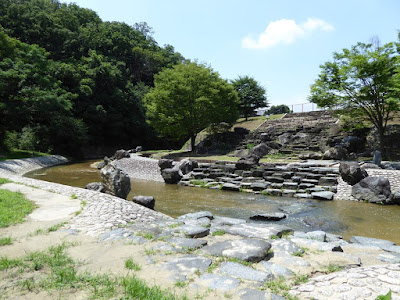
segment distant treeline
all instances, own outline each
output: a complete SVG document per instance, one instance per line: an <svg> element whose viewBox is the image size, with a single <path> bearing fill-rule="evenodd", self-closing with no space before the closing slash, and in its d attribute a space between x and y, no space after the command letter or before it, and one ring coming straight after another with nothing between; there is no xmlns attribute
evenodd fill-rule
<svg viewBox="0 0 400 300"><path fill-rule="evenodd" d="M0 140L3 144L0 148L20 147L46 152L51 151L64 154L79 155L82 148L88 146L99 147L108 146L115 147L143 145L153 147L157 144L155 135L146 124L142 98L153 85L153 76L164 68L169 68L185 60L171 45L159 46L152 36L152 30L145 22L132 26L119 22L103 22L94 11L82 8L74 4L63 4L56 0L1 0L0 5Z"/></svg>

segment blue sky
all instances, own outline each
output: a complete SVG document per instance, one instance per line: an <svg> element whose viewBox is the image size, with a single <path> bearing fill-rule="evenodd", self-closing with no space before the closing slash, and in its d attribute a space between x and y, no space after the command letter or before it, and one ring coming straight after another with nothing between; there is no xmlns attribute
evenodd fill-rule
<svg viewBox="0 0 400 300"><path fill-rule="evenodd" d="M95 10L104 21L120 21L132 25L137 22L146 22L155 30L154 37L160 45L170 44L185 57L207 63L225 79L234 79L241 75L251 75L266 88L269 101L272 105L306 103L309 89L319 73L319 65L331 59L333 52L350 47L358 42L367 42L374 37L379 37L381 43L397 41L400 28L400 0L337 0L333 1L295 0L204 0L200 1L178 0L74 0L77 5Z"/></svg>

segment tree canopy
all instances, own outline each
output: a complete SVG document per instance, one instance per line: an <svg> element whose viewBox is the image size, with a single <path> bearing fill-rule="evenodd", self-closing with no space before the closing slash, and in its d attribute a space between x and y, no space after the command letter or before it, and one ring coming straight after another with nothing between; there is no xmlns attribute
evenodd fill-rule
<svg viewBox="0 0 400 300"><path fill-rule="evenodd" d="M282 104L282 105L271 106L269 110L265 113L273 115L277 114L281 114L290 113L291 110L290 109L287 105Z"/></svg>
<svg viewBox="0 0 400 300"><path fill-rule="evenodd" d="M75 154L87 146L100 149L106 146L110 148L144 145L154 145L155 135L146 122L142 98L154 84L154 75L166 68L170 68L186 60L170 45L159 46L152 36L152 29L144 22L132 26L119 22L103 22L94 11L82 8L74 4L61 3L57 0L2 0L0 7L1 56L0 77L1 90L0 95L0 144L5 140L6 132L21 136L23 129L28 126L36 138L37 150L46 151L53 149L59 153Z"/></svg>
<svg viewBox="0 0 400 300"><path fill-rule="evenodd" d="M394 44L390 43L383 46L375 43L366 44L364 43L359 43L350 49L344 49L339 53L334 53L333 57L333 61L320 65L321 73L316 81L311 87L311 95L309 100L321 107L339 108L343 114L351 115L354 118L358 118L371 122L377 129L379 135L382 151L384 148L384 134L392 112L399 109L400 85L399 70L400 72L400 59L398 54L396 54Z"/></svg>
<svg viewBox="0 0 400 300"><path fill-rule="evenodd" d="M239 113L247 119L253 113L255 109L268 106L266 91L254 78L247 76L238 76L240 77L232 81L232 84L237 92L239 97Z"/></svg>
<svg viewBox="0 0 400 300"><path fill-rule="evenodd" d="M172 69L165 69L155 76L155 85L145 97L144 102L147 109L147 115L150 123L156 130L161 135L168 138L177 139L191 139L192 151L194 148L196 135L202 130L212 124L223 122L231 123L235 122L238 116L237 106L238 104L238 98L237 94L231 85L226 81L220 78L218 74L204 65L193 63L175 65Z"/></svg>

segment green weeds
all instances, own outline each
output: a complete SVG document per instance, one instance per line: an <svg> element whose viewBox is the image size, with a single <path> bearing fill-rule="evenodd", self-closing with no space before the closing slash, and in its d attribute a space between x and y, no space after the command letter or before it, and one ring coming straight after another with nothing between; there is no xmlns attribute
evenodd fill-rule
<svg viewBox="0 0 400 300"><path fill-rule="evenodd" d="M36 207L34 203L26 199L21 193L8 191L9 190L0 190L0 228L6 227L20 223L24 222L25 216L31 213L35 207Z"/></svg>
<svg viewBox="0 0 400 300"><path fill-rule="evenodd" d="M0 246L11 245L12 243L12 238L10 237L3 237L5 238L0 238Z"/></svg>
<svg viewBox="0 0 400 300"><path fill-rule="evenodd" d="M135 262L134 262L132 258L130 258L125 261L125 268L130 270L139 271L141 270L141 266Z"/></svg>
<svg viewBox="0 0 400 300"><path fill-rule="evenodd" d="M5 178L0 178L0 184L11 183L12 183L12 181Z"/></svg>
<svg viewBox="0 0 400 300"><path fill-rule="evenodd" d="M225 230L218 230L214 231L211 235L214 236L220 236L225 235L226 231L225 233Z"/></svg>

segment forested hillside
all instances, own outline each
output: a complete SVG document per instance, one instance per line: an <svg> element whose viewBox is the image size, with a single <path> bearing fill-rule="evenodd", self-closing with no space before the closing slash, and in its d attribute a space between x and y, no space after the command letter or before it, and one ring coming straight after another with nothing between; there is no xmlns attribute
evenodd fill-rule
<svg viewBox="0 0 400 300"><path fill-rule="evenodd" d="M153 84L154 75L164 68L169 68L185 60L171 45L161 46L151 37L152 30L145 22L132 26L118 22L103 22L96 13L73 4L63 4L55 0L1 0L0 5L0 140L4 144L1 148L22 146L26 149L67 154L79 155L84 147L90 146L94 148L106 146L117 147L143 145L154 146L155 136L146 124L142 98Z"/></svg>

